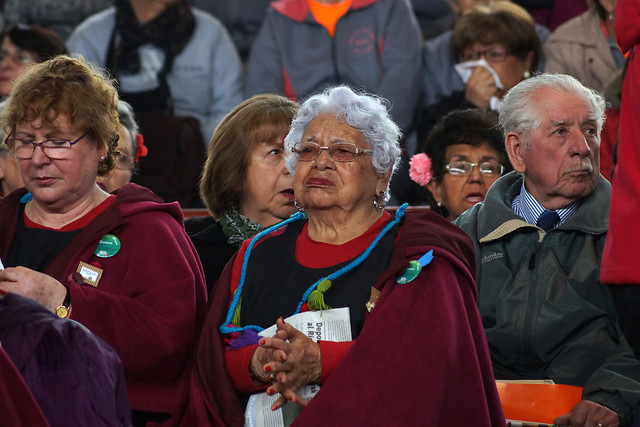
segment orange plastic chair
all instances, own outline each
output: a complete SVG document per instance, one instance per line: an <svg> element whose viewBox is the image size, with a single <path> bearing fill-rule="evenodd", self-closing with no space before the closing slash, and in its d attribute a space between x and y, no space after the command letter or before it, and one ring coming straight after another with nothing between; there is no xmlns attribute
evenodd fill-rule
<svg viewBox="0 0 640 427"><path fill-rule="evenodd" d="M513 382L503 382L497 381L496 383L506 420L523 421L539 424L553 424L553 419L570 411L582 398L582 387L558 384L549 384Z"/></svg>

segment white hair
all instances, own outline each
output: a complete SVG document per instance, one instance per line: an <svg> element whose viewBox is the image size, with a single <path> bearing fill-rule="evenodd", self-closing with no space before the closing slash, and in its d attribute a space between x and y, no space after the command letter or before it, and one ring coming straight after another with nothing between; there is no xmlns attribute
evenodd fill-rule
<svg viewBox="0 0 640 427"><path fill-rule="evenodd" d="M382 98L366 93L356 93L347 86L335 86L311 97L302 104L291 125L290 130L284 141L286 154L286 166L293 177L298 159L292 151L295 144L301 141L303 135L310 122L319 116L326 113L334 113L337 119L360 131L373 149L372 163L376 172L382 174L395 172L400 162L401 151L399 142L402 135L401 131L389 115L387 106ZM388 196L389 187L387 186L386 192Z"/></svg>

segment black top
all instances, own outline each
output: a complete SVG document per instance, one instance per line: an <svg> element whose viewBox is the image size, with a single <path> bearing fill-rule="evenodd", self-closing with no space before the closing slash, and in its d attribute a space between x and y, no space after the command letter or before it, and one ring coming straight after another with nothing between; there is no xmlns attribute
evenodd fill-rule
<svg viewBox="0 0 640 427"><path fill-rule="evenodd" d="M26 227L24 221L24 210L25 204L21 203L15 235L9 251L7 258L4 262L5 267L12 267L21 266L29 268L36 271L44 271L46 268L66 246L81 230L65 231L54 230Z"/></svg>
<svg viewBox="0 0 640 427"><path fill-rule="evenodd" d="M195 216L197 217L185 218L184 221L184 226L186 231L189 236L195 235L195 234L216 223L216 220L211 216Z"/></svg>
<svg viewBox="0 0 640 427"><path fill-rule="evenodd" d="M353 259L349 260L337 265L325 268L309 268L302 265L296 260L294 252L296 240L306 221L297 221L288 225L282 234L262 241L254 247L248 264L246 280L242 293L240 316L242 325L256 325L266 328L271 326L279 316L287 317L293 314L307 289L319 279L328 275L349 264ZM363 326L366 309L365 304L370 299L371 289L388 266L394 247L394 241L397 231L397 226L385 235L367 258L357 267L334 280L324 296L326 304L332 308L349 307L353 340L358 336ZM305 254L310 259L315 254Z"/></svg>
<svg viewBox="0 0 640 427"><path fill-rule="evenodd" d="M220 225L217 221L213 224L194 234L189 235L199 255L204 271L207 287L208 295L211 295L212 288L220 276L227 263L237 250L234 246L228 243Z"/></svg>

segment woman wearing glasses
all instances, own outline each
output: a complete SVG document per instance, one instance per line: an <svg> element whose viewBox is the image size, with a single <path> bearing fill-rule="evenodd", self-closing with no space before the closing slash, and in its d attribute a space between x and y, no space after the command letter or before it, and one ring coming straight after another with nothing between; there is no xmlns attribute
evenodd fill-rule
<svg viewBox="0 0 640 427"><path fill-rule="evenodd" d="M67 56L58 57L33 66L17 81L2 116L8 149L17 159L25 187L0 200L0 258L7 269L0 271L0 291L17 293L35 300L59 316L76 320L114 348L124 365L128 394L133 412L133 424L178 425L186 404L190 373L191 344L204 308L206 298L203 274L195 252L181 224L182 214L177 204L167 204L148 190L130 183L111 196L97 185L97 176L106 175L115 165L114 149L118 138L117 92L100 71Z"/></svg>
<svg viewBox="0 0 640 427"><path fill-rule="evenodd" d="M148 150L144 143L143 137L135 120L133 109L126 101L118 100L118 111L119 123L118 132L119 138L114 152L115 162L115 168L107 175L98 177L98 183L104 186L105 190L110 193L130 182L133 175L137 167L139 159L147 155Z"/></svg>
<svg viewBox="0 0 640 427"><path fill-rule="evenodd" d="M285 140L286 163L292 177L299 214L245 242L226 268L213 291L212 302L198 348L196 372L210 404L219 408L232 390L244 395L265 392L273 410L283 407L284 418L302 409L295 422L305 426L348 425L443 425L504 425L481 322L477 312L470 241L448 222L432 212L405 211L406 204L392 214L384 210L390 179L400 159L399 132L380 99L340 86L309 98L301 107ZM315 323L301 332L281 318L299 313L329 316L337 312L329 309L349 308L343 322L351 337L341 341L312 341L307 334L316 336ZM322 386L310 402L295 393L304 385ZM226 405L231 424L243 422L241 409ZM275 324L276 332L262 337L255 333ZM232 384L222 381L228 375L217 368L224 365Z"/></svg>
<svg viewBox="0 0 640 427"><path fill-rule="evenodd" d="M8 97L16 79L26 72L29 67L36 63L45 61L59 54L66 54L67 50L62 39L54 31L37 26L32 26L21 24L12 24L4 30L0 36L0 100ZM16 159L7 152L6 148L3 143L0 147L0 196L5 196L24 185L18 171ZM0 130L3 140L6 135ZM4 103L0 103L0 110L4 107Z"/></svg>
<svg viewBox="0 0 640 427"><path fill-rule="evenodd" d="M20 24L12 24L5 29L0 36L1 47L0 54L0 98L4 99L8 96L16 79L23 74L31 65L48 60L60 54L68 53L67 49L62 38L54 32L43 27Z"/></svg>
<svg viewBox="0 0 640 427"><path fill-rule="evenodd" d="M504 138L498 127L498 113L475 109L450 112L438 122L424 142L423 153L417 154L410 160L410 175L414 181L428 189L428 203L433 210L452 221L471 206L483 201L489 187L501 176L512 169L504 147Z"/></svg>
<svg viewBox="0 0 640 427"><path fill-rule="evenodd" d="M425 95L425 104L420 116L420 133L419 137L422 141L439 118L454 110L473 108L489 110L497 110L500 100L505 93L523 79L534 73L541 57L541 45L534 22L526 10L510 1L500 0L485 5L477 5L458 19L451 36L451 48L457 61L454 69L449 70L448 62L426 49L423 64L423 79ZM442 79L450 79L448 86Z"/></svg>

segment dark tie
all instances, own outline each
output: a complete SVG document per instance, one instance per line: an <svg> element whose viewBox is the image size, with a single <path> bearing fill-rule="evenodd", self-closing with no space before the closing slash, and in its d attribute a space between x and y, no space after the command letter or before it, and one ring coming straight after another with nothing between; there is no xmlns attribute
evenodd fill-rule
<svg viewBox="0 0 640 427"><path fill-rule="evenodd" d="M559 221L559 216L556 211L551 211L547 210L542 213L539 217L536 224L547 232L553 228L555 224Z"/></svg>

